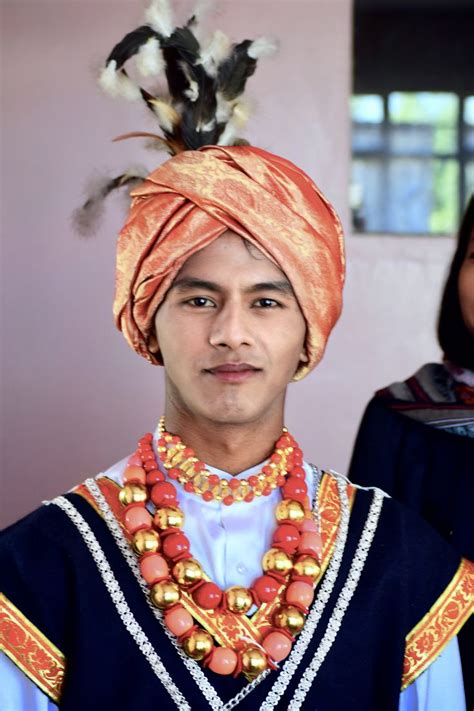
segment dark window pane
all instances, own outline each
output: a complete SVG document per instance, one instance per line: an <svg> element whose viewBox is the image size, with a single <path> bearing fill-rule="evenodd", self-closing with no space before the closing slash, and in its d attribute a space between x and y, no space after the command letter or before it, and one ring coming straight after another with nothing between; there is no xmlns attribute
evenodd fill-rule
<svg viewBox="0 0 474 711"><path fill-rule="evenodd" d="M359 204L355 210L357 228L367 232L418 233L449 233L454 231L458 216L458 163L454 160L440 160L409 158L371 159L355 159L353 164L352 185L352 194L357 195Z"/></svg>
<svg viewBox="0 0 474 711"><path fill-rule="evenodd" d="M394 92L389 95L388 101L390 122L395 123L426 124L426 125L455 127L458 119L459 105L459 99L457 95L452 93L410 92Z"/></svg>
<svg viewBox="0 0 474 711"><path fill-rule="evenodd" d="M373 124L366 124L354 123L352 129L352 147L354 152L362 152L377 151L379 152L383 150L383 129L381 125Z"/></svg>
<svg viewBox="0 0 474 711"><path fill-rule="evenodd" d="M378 95L355 95L351 97L351 116L353 121L363 123L382 123L384 114L383 101L382 97Z"/></svg>
<svg viewBox="0 0 474 711"><path fill-rule="evenodd" d="M395 154L404 154L421 155L446 154L455 153L457 149L457 129L429 125L415 124L401 124L396 126L391 126L389 132L389 147L391 152Z"/></svg>

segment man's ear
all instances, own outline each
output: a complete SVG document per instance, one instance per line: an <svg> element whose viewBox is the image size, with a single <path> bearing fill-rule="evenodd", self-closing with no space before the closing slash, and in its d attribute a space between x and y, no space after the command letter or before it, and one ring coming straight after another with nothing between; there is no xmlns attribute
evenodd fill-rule
<svg viewBox="0 0 474 711"><path fill-rule="evenodd" d="M155 354L159 352L159 347L155 332L153 332L149 335L147 345L150 352Z"/></svg>

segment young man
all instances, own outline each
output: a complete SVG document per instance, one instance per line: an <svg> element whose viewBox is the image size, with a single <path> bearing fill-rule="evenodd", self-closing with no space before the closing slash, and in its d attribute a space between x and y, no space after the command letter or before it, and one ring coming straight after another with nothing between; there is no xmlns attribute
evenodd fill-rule
<svg viewBox="0 0 474 711"><path fill-rule="evenodd" d="M0 568L3 611L0 701L8 709L140 708L151 703L163 708L262 709L418 709L461 711L464 707L456 634L471 610L472 568L420 520L380 491L354 487L338 474L324 473L306 462L294 438L284 427L284 402L288 383L303 377L318 364L341 307L344 261L341 226L335 212L306 174L284 159L251 146L208 146L179 153L156 170L134 191L131 211L118 243L115 318L130 345L152 363L165 365L166 410L154 434L140 437L136 452L104 473L47 504L2 534ZM167 63L179 66L195 104L191 72L202 66L183 51L183 30L172 29L155 14L147 16L157 37L141 27L141 41L159 40ZM247 41L230 51L222 65L239 55L254 70L256 47ZM183 117L180 134L167 131L167 140L178 146L187 125ZM111 71L121 71L116 53L111 55ZM216 131L215 142L226 132L225 121Z"/></svg>

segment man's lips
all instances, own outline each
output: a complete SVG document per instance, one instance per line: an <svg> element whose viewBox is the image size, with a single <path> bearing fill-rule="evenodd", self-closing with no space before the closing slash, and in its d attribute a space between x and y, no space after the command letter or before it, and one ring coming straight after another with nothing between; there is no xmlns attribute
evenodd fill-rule
<svg viewBox="0 0 474 711"><path fill-rule="evenodd" d="M250 378L261 372L261 369L247 363L226 363L210 369L206 369L205 372L225 382L241 382Z"/></svg>

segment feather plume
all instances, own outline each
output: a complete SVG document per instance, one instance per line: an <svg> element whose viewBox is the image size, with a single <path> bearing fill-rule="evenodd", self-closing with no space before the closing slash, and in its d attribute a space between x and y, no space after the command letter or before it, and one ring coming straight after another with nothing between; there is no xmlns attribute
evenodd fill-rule
<svg viewBox="0 0 474 711"><path fill-rule="evenodd" d="M110 176L97 176L91 179L86 187L86 191L87 198L81 207L76 209L72 215L72 222L74 231L84 237L95 235L99 229L105 210L105 200L110 193L116 189L126 186L133 186L142 182L148 172L141 166L135 167L131 167L124 173L114 178L110 178Z"/></svg>
<svg viewBox="0 0 474 711"><path fill-rule="evenodd" d="M113 48L106 60L106 66L111 60L115 60L117 69L120 69L125 63L129 59L137 53L140 49L150 38L157 37L156 33L149 25L143 25L130 32L118 43Z"/></svg>
<svg viewBox="0 0 474 711"><path fill-rule="evenodd" d="M273 56L278 50L278 42L273 38L262 36L253 41L248 48L247 52L250 57L255 60L266 57Z"/></svg>
<svg viewBox="0 0 474 711"><path fill-rule="evenodd" d="M127 75L123 70L117 70L117 64L115 60L111 60L102 71L99 77L99 84L103 91L113 98L123 98L129 101L136 101L141 99L141 93L139 88Z"/></svg>
<svg viewBox="0 0 474 711"><path fill-rule="evenodd" d="M244 127L247 122L250 115L250 108L244 101L237 101L234 105L230 119L227 122L225 127L218 140L218 145L233 145L237 137L237 133Z"/></svg>
<svg viewBox="0 0 474 711"><path fill-rule="evenodd" d="M181 117L177 110L167 101L161 98L154 98L149 101L162 129L168 134L172 135L177 126L179 125Z"/></svg>
<svg viewBox="0 0 474 711"><path fill-rule="evenodd" d="M145 18L147 22L161 37L166 38L170 37L174 30L175 26L173 20L172 12L170 4L168 0L152 0L145 13Z"/></svg>
<svg viewBox="0 0 474 711"><path fill-rule="evenodd" d="M181 69L185 78L188 83L188 88L184 90L184 95L193 103L198 100L199 96L199 83L193 76L190 69L187 64L183 60L180 64Z"/></svg>
<svg viewBox="0 0 474 711"><path fill-rule="evenodd" d="M224 33L217 29L212 36L207 46L200 52L200 62L209 76L214 77L217 75L218 67L230 54L232 47L231 41Z"/></svg>
<svg viewBox="0 0 474 711"><path fill-rule="evenodd" d="M152 37L144 44L140 48L136 58L137 67L142 76L156 76L162 73L165 69L165 64L162 52L158 41L156 37Z"/></svg>

